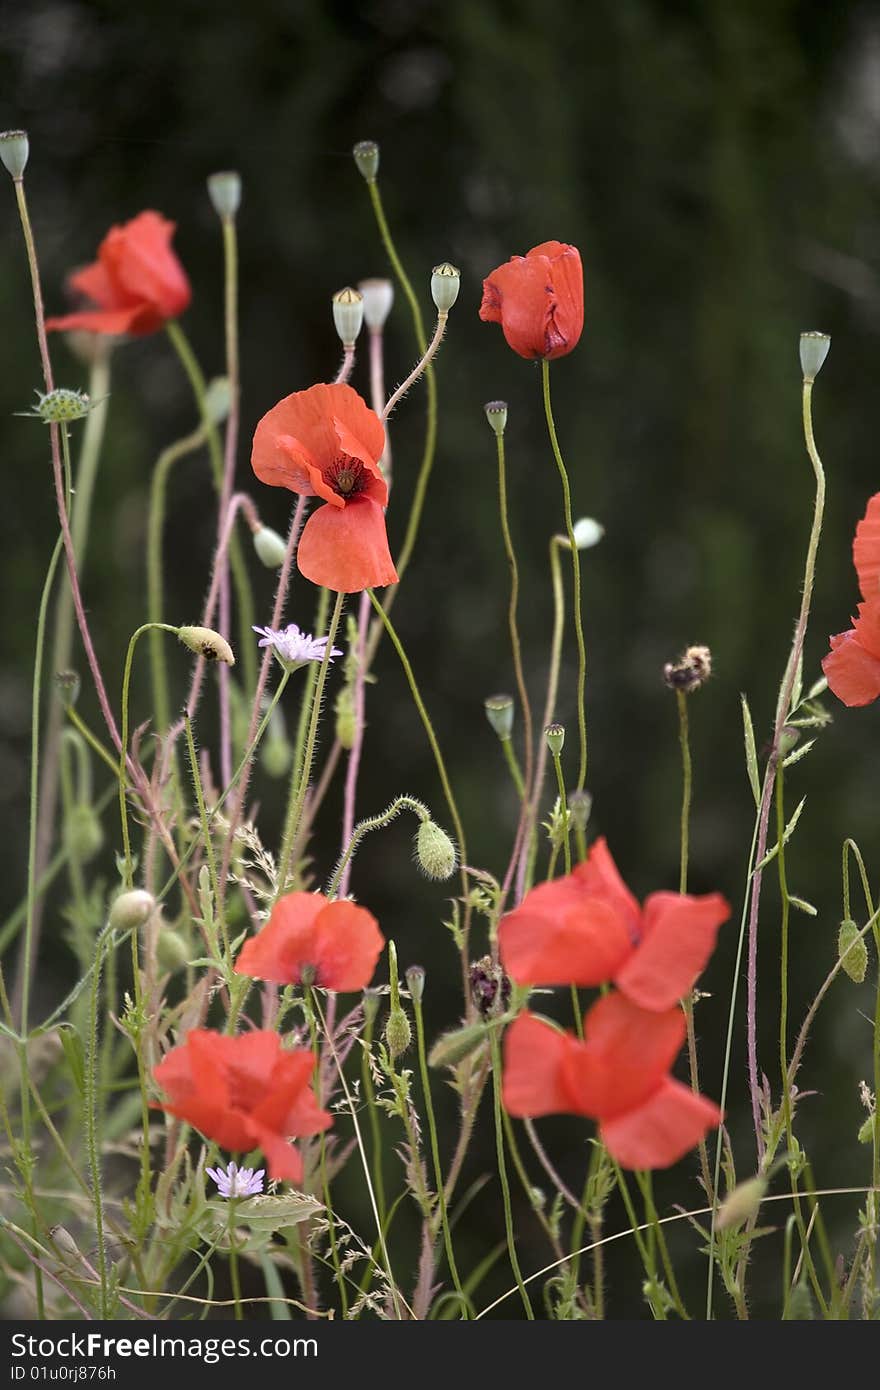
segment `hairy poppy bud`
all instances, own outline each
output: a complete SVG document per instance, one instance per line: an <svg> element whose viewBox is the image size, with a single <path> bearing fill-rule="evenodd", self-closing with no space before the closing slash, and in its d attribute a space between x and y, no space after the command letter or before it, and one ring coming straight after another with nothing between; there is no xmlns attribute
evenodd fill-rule
<svg viewBox="0 0 880 1390"><path fill-rule="evenodd" d="M395 1059L408 1049L410 1045L412 1037L411 1025L403 1008L391 1009L385 1029L385 1040L392 1058Z"/></svg>
<svg viewBox="0 0 880 1390"><path fill-rule="evenodd" d="M335 703L336 727L336 736L342 748L349 751L354 746L357 730L357 720L354 691L351 685L346 684L339 690Z"/></svg>
<svg viewBox="0 0 880 1390"><path fill-rule="evenodd" d="M332 307L334 323L338 335L344 347L348 349L353 347L362 327L364 315L363 295L358 291L348 286L333 294Z"/></svg>
<svg viewBox="0 0 880 1390"><path fill-rule="evenodd" d="M830 349L830 336L820 331L810 331L800 334L800 359L805 383L812 383L815 379L823 365Z"/></svg>
<svg viewBox="0 0 880 1390"><path fill-rule="evenodd" d="M104 836L99 819L90 805L84 803L73 806L65 819L63 830L64 843L72 858L81 863L86 863L98 853L104 843Z"/></svg>
<svg viewBox="0 0 880 1390"><path fill-rule="evenodd" d="M765 1177L757 1176L740 1183L731 1191L720 1205L716 1222L716 1229L723 1229L740 1225L757 1214L767 1190L768 1184Z"/></svg>
<svg viewBox="0 0 880 1390"><path fill-rule="evenodd" d="M488 423L498 437L503 436L506 426L508 414L508 407L507 402L498 400L486 403L484 409Z"/></svg>
<svg viewBox="0 0 880 1390"><path fill-rule="evenodd" d="M514 705L513 698L506 694L499 694L485 698L484 705L487 718L491 726L500 740L504 741L510 739L512 733L514 714Z"/></svg>
<svg viewBox="0 0 880 1390"><path fill-rule="evenodd" d="M549 750L554 758L560 756L563 749L565 738L565 729L563 725L559 723L551 723L544 728L544 736Z"/></svg>
<svg viewBox="0 0 880 1390"><path fill-rule="evenodd" d="M209 195L215 210L222 219L234 218L240 206L241 200L241 177L237 171L223 171L208 176L207 185Z"/></svg>
<svg viewBox="0 0 880 1390"><path fill-rule="evenodd" d="M178 934L166 926L159 931L156 946L156 958L161 968L168 973L174 973L187 965L190 957L190 953L183 939Z"/></svg>
<svg viewBox="0 0 880 1390"><path fill-rule="evenodd" d="M359 282L358 288L363 297L364 318L369 330L375 332L382 330L390 312L394 298L394 288L391 280L380 278L370 278Z"/></svg>
<svg viewBox="0 0 880 1390"><path fill-rule="evenodd" d="M181 642L193 652L209 661L219 661L232 666L236 663L230 644L217 631L199 626L184 626L177 629L177 634Z"/></svg>
<svg viewBox="0 0 880 1390"><path fill-rule="evenodd" d="M800 738L800 730L796 727L786 725L781 729L779 744L779 751L781 756L784 757L794 749Z"/></svg>
<svg viewBox="0 0 880 1390"><path fill-rule="evenodd" d="M286 544L283 538L274 530L261 524L258 529L253 532L253 543L255 551L262 564L271 569L278 569L283 565L286 554Z"/></svg>
<svg viewBox="0 0 880 1390"><path fill-rule="evenodd" d="M447 313L454 305L458 297L460 286L460 271L448 261L434 267L432 272L430 286L433 300L439 313Z"/></svg>
<svg viewBox="0 0 880 1390"><path fill-rule="evenodd" d="M109 920L111 927L117 931L126 931L139 928L148 920L156 906L156 901L150 893L144 890L136 889L121 893L113 902L110 909Z"/></svg>
<svg viewBox="0 0 880 1390"><path fill-rule="evenodd" d="M853 982L862 984L866 975L868 960L867 944L860 934L857 924L852 919L845 919L840 925L838 936L838 955L842 968Z"/></svg>
<svg viewBox="0 0 880 1390"><path fill-rule="evenodd" d="M229 382L226 377L216 377L209 382L205 395L205 413L214 425L220 425L227 419L231 404L231 391Z"/></svg>
<svg viewBox="0 0 880 1390"><path fill-rule="evenodd" d="M73 1237L67 1228L59 1224L50 1228L49 1236L56 1249L65 1259L79 1263L82 1259L82 1255Z"/></svg>
<svg viewBox="0 0 880 1390"><path fill-rule="evenodd" d="M355 143L352 152L356 165L363 178L369 183L374 182L377 176L379 165L380 153L378 144L373 141L365 140Z"/></svg>
<svg viewBox="0 0 880 1390"><path fill-rule="evenodd" d="M408 989L412 998L416 1003L420 1003L423 998L426 974L424 968L417 965L407 967L405 974Z"/></svg>
<svg viewBox="0 0 880 1390"><path fill-rule="evenodd" d="M428 1059L431 1066L437 1068L444 1066L454 1066L485 1044L488 1034L483 1022L464 1026L440 1036L431 1048Z"/></svg>
<svg viewBox="0 0 880 1390"><path fill-rule="evenodd" d="M26 132L21 130L11 130L0 133L0 160L14 180L20 180L23 176L29 157L29 140Z"/></svg>
<svg viewBox="0 0 880 1390"><path fill-rule="evenodd" d="M421 821L416 838L416 849L419 865L428 878L439 880L448 879L454 871L456 864L456 851L455 846L449 835L430 819Z"/></svg>
<svg viewBox="0 0 880 1390"><path fill-rule="evenodd" d="M287 738L283 735L270 733L261 746L260 757L261 765L267 775L274 779L283 777L289 769L292 759L292 750Z"/></svg>

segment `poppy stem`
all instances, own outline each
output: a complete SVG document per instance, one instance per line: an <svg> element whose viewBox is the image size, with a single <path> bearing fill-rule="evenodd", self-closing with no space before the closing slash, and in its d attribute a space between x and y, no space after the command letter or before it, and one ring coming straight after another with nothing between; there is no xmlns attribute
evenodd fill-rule
<svg viewBox="0 0 880 1390"><path fill-rule="evenodd" d="M522 1300L527 1319L534 1320L534 1313L523 1280L516 1249L510 1197L510 1191L504 1152L504 1132L502 1118L501 1083L502 1068L501 1053L497 1029L490 1029L490 1043L492 1059L492 1071L497 1163L502 1192L508 1250L512 1270Z"/></svg>
<svg viewBox="0 0 880 1390"><path fill-rule="evenodd" d="M323 1131L319 1137L319 1162L321 1183L327 1220L332 1260L336 1283L339 1290L343 1318L348 1316L347 1293L341 1267L326 1159L326 1140ZM310 1033L312 1050L315 1057L314 1091L317 1104L322 1105L321 1086L321 1050L319 1042L315 995L311 985L305 985L303 993Z"/></svg>
<svg viewBox="0 0 880 1390"><path fill-rule="evenodd" d="M542 363L542 383L545 414L552 449L562 483L565 526L572 558L574 616L578 653L577 705L580 748L580 760L577 787L578 792L583 790L586 781L587 763L587 736L585 706L586 656L583 629L579 554L574 535L569 479L558 441L551 401L550 388L549 359L543 358Z"/></svg>
<svg viewBox="0 0 880 1390"><path fill-rule="evenodd" d="M549 553L554 609L554 617L547 691L542 724L543 729L554 721L561 661L565 605L560 560L561 545L568 543L566 538L554 534L550 540ZM530 813L531 834L520 861L517 883L517 899L521 900L533 882L538 845L536 826L544 780L548 747L545 739L539 740Z"/></svg>
<svg viewBox="0 0 880 1390"><path fill-rule="evenodd" d="M444 335L448 318L448 311L440 310L438 316L435 331L431 341L420 360L407 377L396 389L385 405L380 418L384 424L387 420L400 400L425 371L435 355Z"/></svg>
<svg viewBox="0 0 880 1390"><path fill-rule="evenodd" d="M427 807L422 803L414 798L404 795L395 799L384 812L361 821L356 825L327 886L326 895L331 901L337 896L344 896L342 881L360 842L371 831L385 827L405 809L412 811L422 823L431 821L431 817Z"/></svg>

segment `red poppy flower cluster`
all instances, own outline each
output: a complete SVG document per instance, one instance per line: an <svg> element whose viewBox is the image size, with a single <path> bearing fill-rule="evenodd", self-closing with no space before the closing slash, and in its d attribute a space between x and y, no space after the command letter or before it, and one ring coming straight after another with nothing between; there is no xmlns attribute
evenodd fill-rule
<svg viewBox="0 0 880 1390"><path fill-rule="evenodd" d="M190 303L191 291L187 277L170 244L176 226L154 211L145 211L124 225L113 227L101 243L97 261L72 275L69 280L70 287L98 306L46 321L48 330L84 329L103 334L143 336L157 331L168 320L178 317Z"/></svg>
<svg viewBox="0 0 880 1390"><path fill-rule="evenodd" d="M621 878L603 838L593 846L587 860L564 878L536 887L499 925L499 946L504 970L519 984L596 986L613 982L618 988L597 1001L585 1016L583 1041L526 1011L515 1020L505 1035L504 1101L510 1114L527 1117L565 1111L598 1119L602 1138L613 1157L625 1167L652 1168L669 1166L696 1144L721 1119L718 1107L668 1076L684 1040L686 1023L678 1001L687 995L711 955L719 926L729 917L729 906L721 894L694 896L660 892L650 895L642 908Z"/></svg>
<svg viewBox="0 0 880 1390"><path fill-rule="evenodd" d="M266 924L258 934L246 941L235 963L235 973L282 984L310 983L335 992L360 991L370 984L384 941L376 920L367 910L347 900L330 901L320 893L293 892L278 899Z"/></svg>
<svg viewBox="0 0 880 1390"><path fill-rule="evenodd" d="M853 545L853 558L863 602L858 605L858 615L851 630L830 637L831 652L823 659L822 668L830 689L848 707L866 706L880 696L880 492L870 497L865 514L857 525Z"/></svg>
<svg viewBox="0 0 880 1390"><path fill-rule="evenodd" d="M303 1176L302 1158L289 1140L319 1133L332 1125L332 1116L318 1105L310 1083L316 1062L315 1053L305 1049L284 1050L278 1035L270 1031L255 1031L234 1037L202 1029L193 1030L153 1068L153 1077L170 1099L158 1103L158 1107L196 1127L205 1137L236 1153L258 1148L265 1154L271 1178L301 1183Z"/></svg>
<svg viewBox="0 0 880 1390"><path fill-rule="evenodd" d="M353 592L398 582L389 548L383 511L389 495L379 464L386 436L381 421L352 388L344 384L320 384L281 399L259 422L253 439L252 470L262 482L319 498L324 503L309 516L301 536L297 554L298 569L308 580L337 592Z"/></svg>
<svg viewBox="0 0 880 1390"><path fill-rule="evenodd" d="M524 256L515 256L492 272L484 281L482 302L479 313L482 320L501 324L506 341L517 354L525 358L555 359L572 351L581 336L584 319L583 273L580 255L576 247L555 241L548 241L532 249Z"/></svg>

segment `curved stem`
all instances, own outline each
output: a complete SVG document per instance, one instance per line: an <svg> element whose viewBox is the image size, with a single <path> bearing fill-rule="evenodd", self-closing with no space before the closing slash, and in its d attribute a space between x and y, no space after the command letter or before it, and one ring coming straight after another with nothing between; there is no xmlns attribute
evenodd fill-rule
<svg viewBox="0 0 880 1390"><path fill-rule="evenodd" d="M565 606L560 561L560 545L569 543L565 538L555 535L550 539L549 552L554 609L554 618L546 699L542 727L546 727L554 721L561 661ZM517 897L520 901L533 881L538 842L536 827L543 786L548 748L545 740L539 740L529 817L531 833L521 855L517 878Z"/></svg>
<svg viewBox="0 0 880 1390"><path fill-rule="evenodd" d="M384 424L398 403L416 381L421 377L436 354L445 332L448 316L448 311L439 311L435 331L431 341L420 360L406 378L396 389L385 405L380 418Z"/></svg>
<svg viewBox="0 0 880 1390"><path fill-rule="evenodd" d="M118 770L120 815L124 857L123 883L125 888L131 888L133 884L133 868L126 801L129 724L129 691L134 650L138 640L142 634L153 629L170 632L177 636L178 628L168 624L149 622L140 626L133 634L128 645L124 667L122 691L120 756Z"/></svg>

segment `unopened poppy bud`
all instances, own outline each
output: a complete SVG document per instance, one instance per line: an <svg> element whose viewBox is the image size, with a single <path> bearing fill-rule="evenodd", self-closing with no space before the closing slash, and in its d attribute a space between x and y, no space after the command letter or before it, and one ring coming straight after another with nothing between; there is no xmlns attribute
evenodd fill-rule
<svg viewBox="0 0 880 1390"><path fill-rule="evenodd" d="M49 1236L56 1249L64 1258L78 1263L82 1260L82 1255L73 1237L67 1228L59 1224L49 1229Z"/></svg>
<svg viewBox="0 0 880 1390"><path fill-rule="evenodd" d="M436 1068L456 1065L470 1055L479 1047L484 1044L488 1036L486 1027L482 1022L465 1026L440 1036L431 1048L428 1059L431 1066Z"/></svg>
<svg viewBox="0 0 880 1390"><path fill-rule="evenodd" d="M431 819L421 821L416 838L416 851L419 864L426 876L435 880L446 880L453 874L456 864L456 848L448 834Z"/></svg>
<svg viewBox="0 0 880 1390"><path fill-rule="evenodd" d="M109 924L115 931L126 931L140 928L149 918L157 906L153 895L144 890L134 889L120 894L112 903L109 914Z"/></svg>
<svg viewBox="0 0 880 1390"><path fill-rule="evenodd" d="M339 690L335 703L336 727L336 736L342 748L346 750L351 750L355 744L357 729L357 720L354 691L351 685L346 684Z"/></svg>
<svg viewBox="0 0 880 1390"><path fill-rule="evenodd" d="M544 736L549 750L554 758L560 756L563 749L565 738L565 729L563 725L559 723L551 723L544 728Z"/></svg>
<svg viewBox="0 0 880 1390"><path fill-rule="evenodd" d="M255 551L262 564L271 569L279 569L284 562L287 547L283 538L274 529L261 525L253 533L253 543Z"/></svg>
<svg viewBox="0 0 880 1390"><path fill-rule="evenodd" d="M395 1059L407 1050L410 1045L412 1036L411 1028L408 1018L402 1008L398 1008L391 1011L385 1028L385 1041L392 1059Z"/></svg>
<svg viewBox="0 0 880 1390"><path fill-rule="evenodd" d="M104 836L99 819L90 805L82 803L72 807L65 818L63 830L64 843L72 858L82 863L90 861L100 850L104 841Z"/></svg>
<svg viewBox="0 0 880 1390"><path fill-rule="evenodd" d="M576 832L584 833L590 817L592 806L592 797L589 792L582 790L575 790L570 793L567 800L568 811L572 826Z"/></svg>
<svg viewBox="0 0 880 1390"><path fill-rule="evenodd" d="M364 319L370 332L376 332L382 330L392 307L394 298L394 288L391 280L380 278L370 278L359 282L358 288L363 297Z"/></svg>
<svg viewBox="0 0 880 1390"><path fill-rule="evenodd" d="M333 295L332 306L334 324L338 335L345 349L353 347L363 324L364 312L363 297L361 292L350 287L346 287Z"/></svg>
<svg viewBox="0 0 880 1390"><path fill-rule="evenodd" d="M740 1225L757 1214L767 1190L768 1184L765 1177L756 1176L737 1185L728 1195L720 1205L716 1222L716 1229L723 1229Z"/></svg>
<svg viewBox="0 0 880 1390"><path fill-rule="evenodd" d="M508 406L506 401L497 400L488 402L484 407L487 420L497 437L503 436L506 426L508 414Z"/></svg>
<svg viewBox="0 0 880 1390"><path fill-rule="evenodd" d="M232 666L236 663L230 644L218 633L211 629L199 626L184 626L177 629L177 634L181 642L193 652L209 661L219 661Z"/></svg>
<svg viewBox="0 0 880 1390"><path fill-rule="evenodd" d="M416 1003L420 1003L423 998L426 974L424 968L417 965L409 967L405 973L406 982L411 996Z"/></svg>
<svg viewBox="0 0 880 1390"><path fill-rule="evenodd" d="M380 1006L381 996L379 990L371 987L363 990L362 1003L365 1021L369 1024L375 1021Z"/></svg>
<svg viewBox="0 0 880 1390"><path fill-rule="evenodd" d="M512 696L505 694L496 694L485 699L484 706L487 718L491 726L500 740L504 741L510 739L512 733L514 716L514 702Z"/></svg>
<svg viewBox="0 0 880 1390"><path fill-rule="evenodd" d="M430 284L433 301L439 313L447 313L454 305L457 300L460 288L460 271L448 261L433 267Z"/></svg>
<svg viewBox="0 0 880 1390"><path fill-rule="evenodd" d="M283 777L289 769L292 759L292 749L286 737L275 734L266 738L261 747L260 759L262 768L270 778L277 779Z"/></svg>
<svg viewBox="0 0 880 1390"><path fill-rule="evenodd" d="M802 1278L791 1291L788 1302L788 1320L814 1320L814 1309L812 1299L806 1279Z"/></svg>
<svg viewBox="0 0 880 1390"><path fill-rule="evenodd" d="M787 725L782 728L780 735L779 746L780 755L784 757L796 747L800 737L800 730L796 727Z"/></svg>
<svg viewBox="0 0 880 1390"><path fill-rule="evenodd" d="M234 218L240 206L241 200L241 177L237 171L222 171L208 176L207 185L209 195L215 210L222 219Z"/></svg>
<svg viewBox="0 0 880 1390"><path fill-rule="evenodd" d="M369 183L374 182L377 176L379 165L380 153L378 144L373 141L365 140L355 143L352 152L356 165L363 178Z"/></svg>
<svg viewBox="0 0 880 1390"><path fill-rule="evenodd" d="M189 961L190 953L184 941L179 934L167 927L163 927L159 932L156 944L156 957L161 969L169 973L174 973L186 966Z"/></svg>
<svg viewBox="0 0 880 1390"><path fill-rule="evenodd" d="M28 161L29 151L29 140L26 132L21 130L11 130L0 133L0 160L14 180L20 180L23 176Z"/></svg>
<svg viewBox="0 0 880 1390"><path fill-rule="evenodd" d="M867 946L863 936L861 936L857 924L851 919L846 919L841 922L838 935L838 956L843 969L853 982L862 983L865 979L868 962Z"/></svg>
<svg viewBox="0 0 880 1390"><path fill-rule="evenodd" d="M589 517L582 517L573 525L573 533L575 545L578 550L585 550L598 544L605 534L605 529L596 519Z"/></svg>
<svg viewBox="0 0 880 1390"><path fill-rule="evenodd" d="M677 662L666 663L663 670L664 681L670 689L690 693L700 688L709 678L712 670L710 649L702 645L695 645L687 648Z"/></svg>
<svg viewBox="0 0 880 1390"><path fill-rule="evenodd" d="M815 379L823 365L830 349L830 336L820 331L810 331L800 334L800 359L805 383L812 383Z"/></svg>
<svg viewBox="0 0 880 1390"><path fill-rule="evenodd" d="M206 389L204 405L206 414L211 423L219 426L227 419L231 404L231 389L227 377L219 377L211 380Z"/></svg>
<svg viewBox="0 0 880 1390"><path fill-rule="evenodd" d="M78 673L72 670L66 670L56 673L55 682L59 698L65 708L72 708L76 703L80 694L81 682Z"/></svg>

